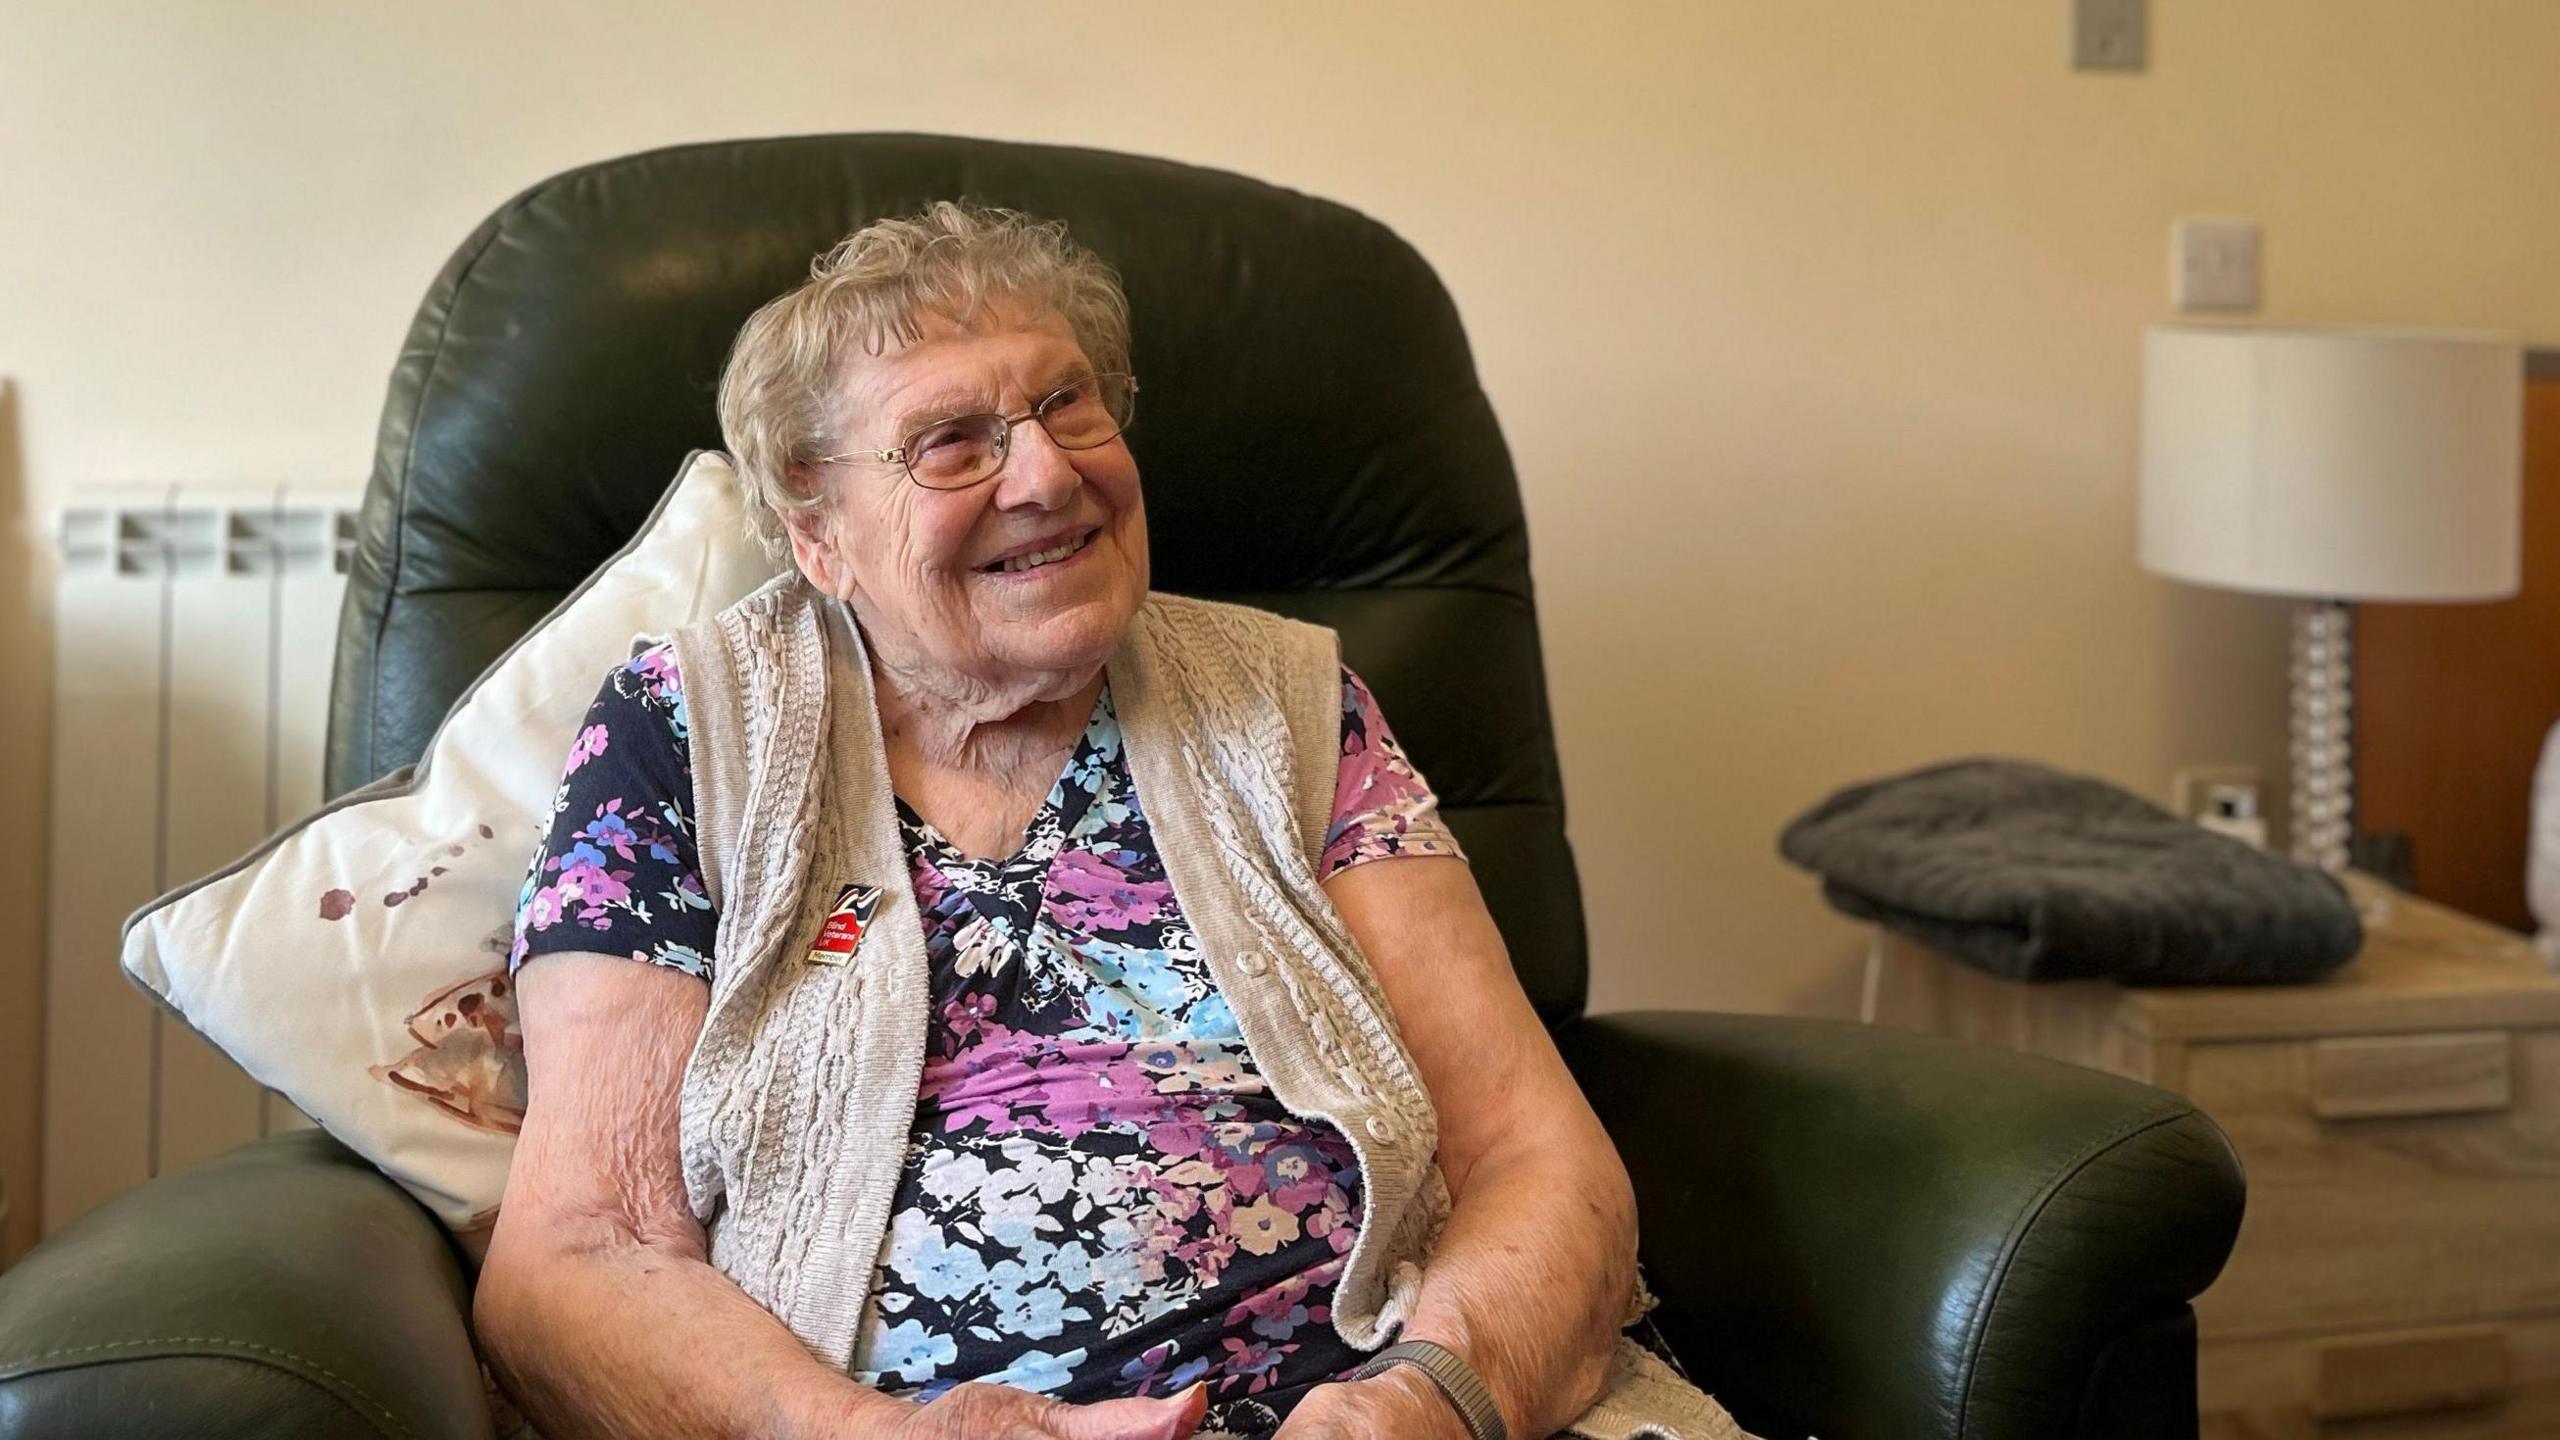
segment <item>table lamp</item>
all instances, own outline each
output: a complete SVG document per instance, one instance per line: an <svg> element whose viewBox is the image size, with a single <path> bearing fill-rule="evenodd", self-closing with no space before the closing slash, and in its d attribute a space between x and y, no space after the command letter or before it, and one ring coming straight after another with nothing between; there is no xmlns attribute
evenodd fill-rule
<svg viewBox="0 0 2560 1440"><path fill-rule="evenodd" d="M2352 820L2350 601L2460 601L2508 598L2519 590L2523 355L2514 337L2474 333L2365 328L2158 325L2145 333L2140 476L2140 562L2150 572L2189 583L2295 598L2291 668L2292 852L2296 860L2343 872Z"/></svg>

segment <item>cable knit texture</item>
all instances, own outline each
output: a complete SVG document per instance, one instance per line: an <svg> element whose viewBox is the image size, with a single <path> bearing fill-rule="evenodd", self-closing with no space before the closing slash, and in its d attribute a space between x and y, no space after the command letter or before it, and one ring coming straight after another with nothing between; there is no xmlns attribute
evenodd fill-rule
<svg viewBox="0 0 2560 1440"><path fill-rule="evenodd" d="M680 1145L688 1199L711 1235L711 1261L831 1366L849 1367L918 1097L930 994L922 925L908 879L866 651L846 609L789 575L673 639L687 685L701 850L720 921L710 1008L682 1084ZM1339 761L1339 648L1332 632L1242 607L1151 595L1108 665L1128 756L1172 884L1255 1062L1290 1111L1334 1126L1354 1148L1364 1176L1364 1220L1335 1297L1334 1324L1352 1346L1384 1345L1408 1315L1450 1199L1436 1163L1437 1117L1373 972L1315 877ZM1740 1434L1717 1406L1625 1341L1605 1396L1573 1431L1597 1439L1732 1440ZM877 884L885 896L849 964L806 960L841 886Z"/></svg>

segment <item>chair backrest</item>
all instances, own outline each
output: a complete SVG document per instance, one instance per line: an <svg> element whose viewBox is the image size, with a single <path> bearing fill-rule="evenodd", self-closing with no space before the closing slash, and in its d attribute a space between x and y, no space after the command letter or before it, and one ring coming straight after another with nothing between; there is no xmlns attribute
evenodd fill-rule
<svg viewBox="0 0 2560 1440"><path fill-rule="evenodd" d="M460 246L422 303L392 378L341 625L329 736L329 787L346 791L416 759L441 716L474 677L635 531L689 450L719 445L714 387L736 329L758 304L803 279L813 256L868 221L957 196L1056 218L1123 274L1146 407L1130 438L1144 478L1159 588L1251 603L1331 626L1443 801L1533 999L1552 1023L1579 1011L1586 989L1584 925L1563 816L1516 479L1453 306L1430 267L1400 238L1351 209L1223 172L1090 150L887 133L689 145L588 166L540 183L505 205Z"/></svg>

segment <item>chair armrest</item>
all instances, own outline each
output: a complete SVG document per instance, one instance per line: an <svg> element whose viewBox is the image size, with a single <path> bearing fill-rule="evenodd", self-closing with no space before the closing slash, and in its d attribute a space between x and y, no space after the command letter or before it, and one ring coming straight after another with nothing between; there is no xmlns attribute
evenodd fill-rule
<svg viewBox="0 0 2560 1440"><path fill-rule="evenodd" d="M0 1275L0 1437L386 1437L402 1440L488 1440L490 1415L466 1325L467 1288L454 1249L436 1220L373 1168L318 1131L306 1131L265 1139L143 1185L86 1216Z"/></svg>
<svg viewBox="0 0 2560 1440"><path fill-rule="evenodd" d="M2218 1275L2238 1231L2244 1188L2238 1160L2218 1127L2180 1096L2089 1069L1923 1035L1817 1020L1655 1012L1583 1019L1557 1038L1630 1167L1643 1219L1642 1247L1662 1333L1696 1379L1756 1432L1837 1440L2045 1440L2074 1434L2194 1434L2192 1299ZM2112 1395L2140 1395L2172 1429L2134 1429Z"/></svg>

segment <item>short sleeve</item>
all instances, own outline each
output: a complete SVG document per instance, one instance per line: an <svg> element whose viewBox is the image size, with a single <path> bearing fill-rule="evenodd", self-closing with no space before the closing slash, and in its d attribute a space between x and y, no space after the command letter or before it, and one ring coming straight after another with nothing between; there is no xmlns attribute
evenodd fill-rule
<svg viewBox="0 0 2560 1440"><path fill-rule="evenodd" d="M553 801L550 831L530 867L520 898L510 967L542 954L570 951L617 954L709 979L717 919L701 878L694 824L688 721L682 685L671 647L661 643L610 673L585 718Z"/></svg>
<svg viewBox="0 0 2560 1440"><path fill-rule="evenodd" d="M1317 872L1320 881L1370 861L1405 856L1450 856L1464 859L1463 853L1439 814L1437 798L1393 734L1366 685L1347 666L1342 669L1342 739L1333 810Z"/></svg>

